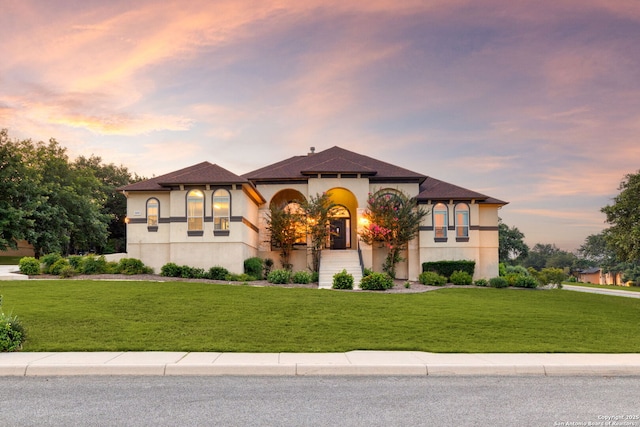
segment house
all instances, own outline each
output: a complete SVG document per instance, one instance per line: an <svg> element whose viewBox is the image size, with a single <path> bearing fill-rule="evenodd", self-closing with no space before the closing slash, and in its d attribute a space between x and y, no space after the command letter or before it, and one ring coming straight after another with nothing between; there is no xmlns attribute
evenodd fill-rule
<svg viewBox="0 0 640 427"><path fill-rule="evenodd" d="M381 272L387 249L368 245L359 240L358 234L369 195L398 191L417 198L419 204L430 212L423 220L418 237L410 242L396 273L398 278L415 280L420 273L422 262L446 260L472 260L476 261L475 278L490 278L498 275L498 211L506 202L339 147L334 147L316 153L313 147L307 155L295 156L239 176L217 165L206 162L121 188L127 199L127 256L138 258L158 271L167 262L203 268L220 265L232 272L242 273L244 259L255 256L273 259L278 266L279 251L271 246L267 225L268 212L271 205L279 206L295 204L312 196L327 193L339 209L330 222L335 233L328 248L322 252L321 265L329 265L330 255L351 254L361 266ZM291 258L294 271L307 269L311 262L307 242L301 240Z"/></svg>
<svg viewBox="0 0 640 427"><path fill-rule="evenodd" d="M628 286L628 283L625 283L622 278L623 276L623 272L604 272L601 268L593 267L578 271L578 282L605 285L611 285Z"/></svg>

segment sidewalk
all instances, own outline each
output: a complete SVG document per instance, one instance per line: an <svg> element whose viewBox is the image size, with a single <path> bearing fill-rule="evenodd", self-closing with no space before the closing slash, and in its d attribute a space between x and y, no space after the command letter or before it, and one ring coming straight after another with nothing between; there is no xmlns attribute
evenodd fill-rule
<svg viewBox="0 0 640 427"><path fill-rule="evenodd" d="M19 267L14 265L0 265L0 280L29 280L28 276L18 273L14 273L19 271Z"/></svg>
<svg viewBox="0 0 640 427"><path fill-rule="evenodd" d="M345 353L220 353L178 352L128 352L0 353L0 376L118 375L148 375L163 376L190 375L213 376L217 375L262 376L316 376L323 375L358 376L370 375L393 376L517 375L550 376L554 375L629 376L640 376L640 354L446 354L419 352L368 351L352 351Z"/></svg>

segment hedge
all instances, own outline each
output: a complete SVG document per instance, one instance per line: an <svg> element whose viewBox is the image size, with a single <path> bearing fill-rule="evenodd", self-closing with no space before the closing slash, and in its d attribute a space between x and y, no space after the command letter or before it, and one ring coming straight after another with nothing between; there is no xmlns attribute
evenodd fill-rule
<svg viewBox="0 0 640 427"><path fill-rule="evenodd" d="M460 261L448 261L426 262L422 263L422 271L425 272L432 271L444 276L449 279L452 273L456 271L462 271L466 272L473 277L475 268L475 261L462 260Z"/></svg>

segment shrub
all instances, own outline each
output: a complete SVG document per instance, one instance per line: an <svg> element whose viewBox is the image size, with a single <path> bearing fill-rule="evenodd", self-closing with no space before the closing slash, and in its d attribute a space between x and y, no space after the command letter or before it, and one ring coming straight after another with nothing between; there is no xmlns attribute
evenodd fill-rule
<svg viewBox="0 0 640 427"><path fill-rule="evenodd" d="M508 283L507 280L502 277L494 277L489 280L489 286L496 288L504 288L508 287Z"/></svg>
<svg viewBox="0 0 640 427"><path fill-rule="evenodd" d="M455 285L471 285L473 280L471 275L465 271L456 271L451 274L450 281Z"/></svg>
<svg viewBox="0 0 640 427"><path fill-rule="evenodd" d="M25 331L17 316L5 315L2 311L2 298L0 295L0 352L16 351L20 349L26 337Z"/></svg>
<svg viewBox="0 0 640 427"><path fill-rule="evenodd" d="M516 281L520 275L515 273L508 273L504 278L507 282L508 286L515 286Z"/></svg>
<svg viewBox="0 0 640 427"><path fill-rule="evenodd" d="M360 285L361 289L366 290L386 290L392 288L394 285L393 279L389 275L385 273L375 273L375 272L362 278Z"/></svg>
<svg viewBox="0 0 640 427"><path fill-rule="evenodd" d="M257 280L254 276L249 275L245 273L241 274L236 274L230 273L226 275L225 280L232 281L240 281L245 282Z"/></svg>
<svg viewBox="0 0 640 427"><path fill-rule="evenodd" d="M36 275L40 274L41 264L38 260L33 257L22 257L19 262L19 269L22 274L29 275Z"/></svg>
<svg viewBox="0 0 640 427"><path fill-rule="evenodd" d="M371 275L373 272L373 270L368 268L364 268L363 271L363 277L365 277Z"/></svg>
<svg viewBox="0 0 640 427"><path fill-rule="evenodd" d="M566 279L567 275L563 269L557 268L545 268L541 270L538 276L540 283L544 285L555 284L560 288L562 287L562 281Z"/></svg>
<svg viewBox="0 0 640 427"><path fill-rule="evenodd" d="M119 262L111 261L106 263L105 272L105 273L110 274L121 274Z"/></svg>
<svg viewBox="0 0 640 427"><path fill-rule="evenodd" d="M419 282L425 285L441 286L445 285L447 281L446 277L442 276L434 272L428 271L420 274L418 278Z"/></svg>
<svg viewBox="0 0 640 427"><path fill-rule="evenodd" d="M538 286L538 282L534 277L522 275L519 275L516 280L514 286L518 287L529 288L535 288Z"/></svg>
<svg viewBox="0 0 640 427"><path fill-rule="evenodd" d="M485 279L479 279L474 282L474 283L476 286L485 287L488 285L488 281Z"/></svg>
<svg viewBox="0 0 640 427"><path fill-rule="evenodd" d="M314 272L310 273L312 274L311 282L313 283L315 283L319 282L319 272L314 271Z"/></svg>
<svg viewBox="0 0 640 427"><path fill-rule="evenodd" d="M78 255L72 255L67 258L69 262L69 263L75 270L79 270L81 268L83 257Z"/></svg>
<svg viewBox="0 0 640 427"><path fill-rule="evenodd" d="M422 263L422 271L425 272L432 271L449 278L454 271L465 271L473 277L474 272L475 268L475 261L462 260L458 261L448 261L426 262Z"/></svg>
<svg viewBox="0 0 640 427"><path fill-rule="evenodd" d="M176 264L171 262L166 264L161 267L161 276L168 277L181 277L182 275L182 267L181 267Z"/></svg>
<svg viewBox="0 0 640 427"><path fill-rule="evenodd" d="M133 258L124 258L119 261L117 265L117 269L119 273L127 275L144 274L149 274L152 272L151 268L145 266L141 260Z"/></svg>
<svg viewBox="0 0 640 427"><path fill-rule="evenodd" d="M48 253L50 254L43 255L40 259L40 261L44 264L46 272L50 272L50 267L54 264L59 260L63 258L62 257L59 253Z"/></svg>
<svg viewBox="0 0 640 427"><path fill-rule="evenodd" d="M509 274L514 273L518 275L529 276L530 274L528 270L524 267L519 265L515 266L508 265L505 270L505 275Z"/></svg>
<svg viewBox="0 0 640 427"><path fill-rule="evenodd" d="M60 275L61 270L66 267L71 267L67 259L61 258L55 262L55 263L50 266L48 272L53 275Z"/></svg>
<svg viewBox="0 0 640 427"><path fill-rule="evenodd" d="M75 269L70 265L66 265L60 269L59 276L62 278L68 278L73 277L76 273Z"/></svg>
<svg viewBox="0 0 640 427"><path fill-rule="evenodd" d="M264 277L267 277L270 272L272 271L274 263L273 259L269 258L266 258L264 261Z"/></svg>
<svg viewBox="0 0 640 427"><path fill-rule="evenodd" d="M290 282L291 276L291 271L284 269L277 269L271 271L267 277L267 281L271 283L278 284L286 284Z"/></svg>
<svg viewBox="0 0 640 427"><path fill-rule="evenodd" d="M244 263L244 273L245 273L256 278L263 278L264 263L262 259L258 257L253 257L245 260Z"/></svg>
<svg viewBox="0 0 640 427"><path fill-rule="evenodd" d="M332 289L353 289L353 282L354 280L352 275L348 273L344 268L341 273L336 273L333 277L333 282Z"/></svg>
<svg viewBox="0 0 640 427"><path fill-rule="evenodd" d="M181 266L181 277L183 278L196 279L200 279L205 277L205 273L204 269L200 268L185 266Z"/></svg>
<svg viewBox="0 0 640 427"><path fill-rule="evenodd" d="M293 275L292 279L293 283L300 284L306 284L311 283L312 279L312 275L310 272L304 271L298 271L293 274Z"/></svg>
<svg viewBox="0 0 640 427"><path fill-rule="evenodd" d="M94 255L89 255L85 257L84 256L82 261L81 266L80 272L86 274L101 274L106 273L107 269L107 264L106 260L104 256L97 257Z"/></svg>
<svg viewBox="0 0 640 427"><path fill-rule="evenodd" d="M229 271L225 268L220 266L215 266L210 268L207 274L207 278L211 280L226 280L227 276L229 275Z"/></svg>
<svg viewBox="0 0 640 427"><path fill-rule="evenodd" d="M404 283L404 287L407 289L410 289L411 287L411 282L408 281Z"/></svg>

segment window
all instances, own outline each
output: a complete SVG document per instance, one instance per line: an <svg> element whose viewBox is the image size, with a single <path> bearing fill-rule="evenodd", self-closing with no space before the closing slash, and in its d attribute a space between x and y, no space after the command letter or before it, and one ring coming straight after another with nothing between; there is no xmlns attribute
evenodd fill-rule
<svg viewBox="0 0 640 427"><path fill-rule="evenodd" d="M305 215L304 211L301 206L297 201L291 201L284 207L284 211L290 214L297 216L298 221L294 224L295 230L289 230L296 235L295 245L306 245L307 241L307 232L306 223L304 220Z"/></svg>
<svg viewBox="0 0 640 427"><path fill-rule="evenodd" d="M147 225L150 229L153 228L157 229L158 225L159 211L159 203L158 199L152 198L147 201L146 209Z"/></svg>
<svg viewBox="0 0 640 427"><path fill-rule="evenodd" d="M191 190L187 195L187 213L188 231L203 231L204 196L203 192L199 190Z"/></svg>
<svg viewBox="0 0 640 427"><path fill-rule="evenodd" d="M462 203L455 206L455 218L456 238L469 238L469 208L467 204Z"/></svg>
<svg viewBox="0 0 640 427"><path fill-rule="evenodd" d="M435 204L433 211L433 216L435 236L436 239L446 239L447 235L448 219L447 221L448 213L447 206L442 203Z"/></svg>
<svg viewBox="0 0 640 427"><path fill-rule="evenodd" d="M213 209L214 227L214 231L220 231L229 230L230 212L230 196L229 192L223 189L218 189L213 194Z"/></svg>

